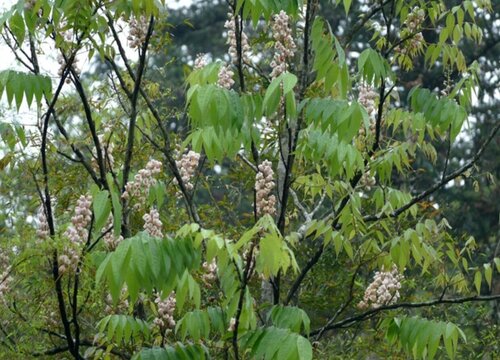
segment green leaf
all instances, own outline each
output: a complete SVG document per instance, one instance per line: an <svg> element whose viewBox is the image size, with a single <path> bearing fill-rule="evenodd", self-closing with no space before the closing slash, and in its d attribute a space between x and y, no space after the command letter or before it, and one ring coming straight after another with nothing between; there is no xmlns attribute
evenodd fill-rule
<svg viewBox="0 0 500 360"><path fill-rule="evenodd" d="M484 267L485 278L490 289L491 289L492 281L492 276L493 270L490 263L486 263L483 265Z"/></svg>
<svg viewBox="0 0 500 360"><path fill-rule="evenodd" d="M405 352L417 359L424 359L426 358L433 359L438 349L442 338L447 353L452 358L457 351L459 337L459 333L465 343L466 341L465 335L455 324L448 322L438 322L418 317L404 317L402 318L393 318L389 324L386 335L390 343L398 342L402 347Z"/></svg>
<svg viewBox="0 0 500 360"><path fill-rule="evenodd" d="M297 337L297 341L298 359L303 360L308 360L312 359L312 347L309 341L303 337L299 336L301 337Z"/></svg>
<svg viewBox="0 0 500 360"><path fill-rule="evenodd" d="M109 199L109 192L106 190L104 190L99 192L96 196L95 195L93 200L94 222L94 230L96 234L98 234L106 222L110 213L111 209L111 205Z"/></svg>
<svg viewBox="0 0 500 360"><path fill-rule="evenodd" d="M476 290L478 294L479 296L480 294L481 287L482 275L481 273L478 269L475 273L474 278L474 283Z"/></svg>
<svg viewBox="0 0 500 360"><path fill-rule="evenodd" d="M208 351L203 345L197 344L183 344L178 342L173 345L168 345L164 347L146 348L143 349L132 357L132 360L188 360L192 359L201 360L209 359Z"/></svg>
<svg viewBox="0 0 500 360"><path fill-rule="evenodd" d="M286 306L274 305L269 314L273 325L280 328L285 328L289 329L294 332L299 333L303 331L307 334L309 334L310 328L310 320L306 312L298 307Z"/></svg>
<svg viewBox="0 0 500 360"><path fill-rule="evenodd" d="M150 339L151 335L149 324L142 320L126 315L110 315L100 320L96 327L99 328L99 332L106 334L106 338L109 342L114 341L120 344L122 341L126 344L131 344L140 340L141 339L146 340Z"/></svg>

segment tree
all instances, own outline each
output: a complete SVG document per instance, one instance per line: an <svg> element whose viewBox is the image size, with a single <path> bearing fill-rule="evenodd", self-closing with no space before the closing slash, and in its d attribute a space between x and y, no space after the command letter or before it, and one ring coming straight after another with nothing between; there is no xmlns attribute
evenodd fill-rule
<svg viewBox="0 0 500 360"><path fill-rule="evenodd" d="M25 70L5 70L0 76L0 87L10 105L36 108L37 130L28 131L16 122L2 122L2 181L17 192L2 191L4 229L0 245L1 344L4 356L70 356L74 358L224 358L305 359L365 354L407 353L417 358L454 357L467 336L456 313L470 307L486 318L487 305L500 299L500 294L484 295L500 270L500 259L494 256L477 263L475 238L450 232L445 218L435 219L435 194L458 178L470 176L500 128L495 122L466 162L453 168L437 163L435 146L444 138L451 146L459 135L478 87L478 63L467 63L459 45L464 41L481 42L482 29L475 23L476 14L492 10L489 1L467 1L449 8L436 1L405 2L398 0L356 4L364 13L339 36L335 36L318 0L240 1L228 4L230 16L225 23L228 55L221 59L198 56L187 70L185 101L172 100L172 91L159 85L172 77L169 64L154 68L149 59L162 57L165 44L176 44L168 31L168 13L163 5L153 1L40 1L21 1L4 14L0 23L4 40ZM398 97L406 75L417 61L431 67L438 61L450 84L441 95L418 85L411 88L407 104ZM401 181L419 168L422 153L439 178L422 189L419 182ZM40 68L47 45L58 57L60 68L55 75ZM352 40L367 25L372 33L370 46L357 47ZM491 326L478 341L493 357L498 342L487 337ZM82 72L78 64L89 58L101 72ZM337 11L351 12L351 1L338 1ZM361 336L373 341L347 343L346 336ZM171 128L172 119L180 119L187 129Z"/></svg>

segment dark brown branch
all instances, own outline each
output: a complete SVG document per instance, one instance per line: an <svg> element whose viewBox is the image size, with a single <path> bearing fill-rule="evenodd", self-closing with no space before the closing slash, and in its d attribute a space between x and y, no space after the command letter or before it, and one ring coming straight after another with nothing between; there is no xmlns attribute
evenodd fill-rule
<svg viewBox="0 0 500 360"><path fill-rule="evenodd" d="M131 111L129 123L127 141L125 153L125 159L123 167L123 177L122 192L124 192L128 179L130 171L133 152L133 147L135 139L135 130L138 111L137 106L139 93L140 93L142 78L145 70L147 50L151 36L152 36L154 25L154 17L151 16L146 37L139 52L139 63L137 73L135 77L135 82L130 101L131 103ZM128 236L128 221L125 216L123 219L123 235Z"/></svg>
<svg viewBox="0 0 500 360"><path fill-rule="evenodd" d="M495 126L487 138L483 143L477 152L470 161L455 171L451 173L433 186L413 197L408 203L397 209L390 214L374 215L364 217L363 221L375 221L390 217L397 217L422 200L435 192L452 180L464 174L468 170L475 165L475 164L480 158L486 149L489 143L494 139L496 134L500 128L500 122L495 125Z"/></svg>
<svg viewBox="0 0 500 360"><path fill-rule="evenodd" d="M243 275L243 278L241 282L241 288L239 296L238 305L237 311L235 315L235 322L232 340L233 349L236 360L239 360L238 337L238 331L240 319L243 308L244 297L246 289L250 276L252 268L253 256L253 252L257 242L253 242L247 254L245 268Z"/></svg>
<svg viewBox="0 0 500 360"><path fill-rule="evenodd" d="M105 189L109 189L106 179L106 169L102 149L93 118L92 113L89 102L82 84L79 77L74 68L70 66L70 70L76 90L80 97L84 110L85 117L87 121L96 152L96 156L97 164L99 169L100 181L100 185L104 187ZM66 57L63 52L63 56L66 61Z"/></svg>
<svg viewBox="0 0 500 360"><path fill-rule="evenodd" d="M401 303L390 305L380 307L376 309L372 309L362 313L342 320L311 332L311 337L321 333L334 329L348 327L357 322L366 320L381 312L391 310L406 308L419 308L447 304L457 304L469 302L475 302L496 301L500 300L500 295L493 295L489 296L475 296L455 298L450 298L446 299L442 298L438 298L430 301L414 303Z"/></svg>
<svg viewBox="0 0 500 360"><path fill-rule="evenodd" d="M364 26L370 19L382 10L384 6L388 4L391 0L386 0L381 4L372 8L370 11L361 17L343 39L342 43L344 47L346 46L351 42L354 37Z"/></svg>
<svg viewBox="0 0 500 360"><path fill-rule="evenodd" d="M151 16L146 38L141 48L139 58L139 64L136 76L135 77L135 82L131 97L131 116L130 116L126 149L125 160L123 170L123 191L127 182L130 171L132 157L134 138L135 140L135 127L138 111L137 109L138 97L140 91L142 78L145 69L146 63L147 48L149 44L149 41L153 32L154 22L154 18Z"/></svg>

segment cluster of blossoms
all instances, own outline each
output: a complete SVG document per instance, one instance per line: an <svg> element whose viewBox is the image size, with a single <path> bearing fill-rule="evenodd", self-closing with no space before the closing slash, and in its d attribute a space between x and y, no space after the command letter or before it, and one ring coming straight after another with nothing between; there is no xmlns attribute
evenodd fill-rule
<svg viewBox="0 0 500 360"><path fill-rule="evenodd" d="M403 47L397 46L395 49L396 52L403 55L407 55L411 56L418 53L422 49L424 42L424 38L421 32L417 32L420 28L425 19L425 11L418 7L413 8L411 13L409 13L404 23L406 29L402 32L401 37L403 38L410 37L405 43Z"/></svg>
<svg viewBox="0 0 500 360"><path fill-rule="evenodd" d="M233 317L231 317L227 331L232 332L236 330L236 319Z"/></svg>
<svg viewBox="0 0 500 360"><path fill-rule="evenodd" d="M9 289L10 284L12 281L12 277L10 276L11 268L7 254L3 253L1 249L0 250L0 300L3 300L4 296L7 292Z"/></svg>
<svg viewBox="0 0 500 360"><path fill-rule="evenodd" d="M41 205L38 210L37 215L37 220L38 224L36 233L37 235L38 240L41 241L46 240L49 236L49 227L47 219L45 213L43 205Z"/></svg>
<svg viewBox="0 0 500 360"><path fill-rule="evenodd" d="M200 69L207 65L206 55L202 53L198 54L194 62L194 66L193 69L196 70Z"/></svg>
<svg viewBox="0 0 500 360"><path fill-rule="evenodd" d="M180 159L176 161L176 165L178 169L183 183L185 188L189 191L193 190L194 186L191 182L191 180L194 175L199 163L200 154L190 150L190 151L182 155ZM174 179L174 183L177 184L177 179Z"/></svg>
<svg viewBox="0 0 500 360"><path fill-rule="evenodd" d="M162 230L162 222L161 222L159 213L156 209L152 208L149 213L144 214L143 219L145 223L144 224L144 230L152 237L158 238L162 238L163 237Z"/></svg>
<svg viewBox="0 0 500 360"><path fill-rule="evenodd" d="M173 316L174 314L176 303L175 293L172 292L168 297L162 300L161 296L158 292L155 302L157 305L158 310L158 314L153 323L160 328L161 332L174 328L176 323Z"/></svg>
<svg viewBox="0 0 500 360"><path fill-rule="evenodd" d="M202 276L202 279L206 286L210 288L213 281L215 281L217 277L217 270L218 268L215 259L213 259L212 262L208 263L209 262L203 262L202 267L205 272Z"/></svg>
<svg viewBox="0 0 500 360"><path fill-rule="evenodd" d="M234 74L229 65L222 65L218 73L218 83L217 81L218 86L224 88L229 89L233 86L234 82L233 78Z"/></svg>
<svg viewBox="0 0 500 360"><path fill-rule="evenodd" d="M145 42L149 26L148 21L145 16L142 15L138 18L132 17L129 22L129 34L127 38L129 47L133 49L136 48L140 48L144 42Z"/></svg>
<svg viewBox="0 0 500 360"><path fill-rule="evenodd" d="M370 175L370 173L363 173L363 174L359 182L359 184L363 187L368 191L371 190L372 187L376 185L376 181L375 177Z"/></svg>
<svg viewBox="0 0 500 360"><path fill-rule="evenodd" d="M376 112L376 100L378 99L378 95L369 84L361 83L358 87L359 94L358 97L358 101L366 110L371 119L374 119Z"/></svg>
<svg viewBox="0 0 500 360"><path fill-rule="evenodd" d="M82 196L77 200L74 215L71 219L71 224L66 231L64 235L71 242L64 248L64 252L59 257L59 271L63 273L70 269L76 272L80 256L80 249L87 239L88 235L87 227L91 220L92 214L91 208L92 198L90 195Z"/></svg>
<svg viewBox="0 0 500 360"><path fill-rule="evenodd" d="M365 291L364 298L358 305L359 308L364 309L369 307L374 308L378 308L385 305L390 305L396 303L400 297L399 289L401 288L401 281L405 278L399 272L395 264L391 271L386 271L376 272L373 281Z"/></svg>
<svg viewBox="0 0 500 360"><path fill-rule="evenodd" d="M409 13L404 23L406 26L412 33L419 29L425 18L425 11L422 9L418 7L414 7L411 13Z"/></svg>
<svg viewBox="0 0 500 360"><path fill-rule="evenodd" d="M406 41L404 47L399 47L399 46L395 48L395 51L403 55L408 55L410 56L416 54L422 49L424 41L424 38L421 32L419 32Z"/></svg>
<svg viewBox="0 0 500 360"><path fill-rule="evenodd" d="M276 199L274 195L270 195L275 186L274 177L274 172L272 169L272 164L269 160L264 160L258 167L258 171L256 175L255 183L256 197L256 208L257 216L262 216L267 214L274 215L276 211Z"/></svg>
<svg viewBox="0 0 500 360"><path fill-rule="evenodd" d="M358 87L358 102L364 107L368 114L370 119L369 130L371 134L375 133L376 129L376 122L377 110L376 106L378 95L376 91L369 85L364 83L360 83ZM357 144L360 150L366 147L366 131L365 124L361 124L358 134Z"/></svg>
<svg viewBox="0 0 500 360"><path fill-rule="evenodd" d="M112 228L113 226L113 222L114 220L113 215L110 214L105 225L103 229L106 233L104 234L103 239L104 242L109 251L111 251L115 250L119 243L123 240L123 235L115 236ZM110 227L112 229L109 231Z"/></svg>
<svg viewBox="0 0 500 360"><path fill-rule="evenodd" d="M126 199L135 198L138 202L136 209L140 207L143 203L144 204L148 195L150 187L156 184L156 180L154 177L161 172L162 162L152 159L147 163L145 168L140 170L135 176L133 181L127 183L124 193L122 194L122 198Z"/></svg>
<svg viewBox="0 0 500 360"><path fill-rule="evenodd" d="M37 0L26 0L24 4L24 7L25 11L31 11L35 6L37 2Z"/></svg>
<svg viewBox="0 0 500 360"><path fill-rule="evenodd" d="M58 54L57 59L58 63L60 66L58 70L58 76L61 78L66 68L66 62L62 54ZM79 58L75 57L72 63L71 68L73 69L77 76L80 76L81 72L81 71L78 65L78 59ZM65 81L68 85L70 83L70 79L68 75Z"/></svg>
<svg viewBox="0 0 500 360"><path fill-rule="evenodd" d="M235 21L238 21L238 18L233 17L231 13L228 14L229 19L226 21L224 26L227 30L227 44L229 44L229 49L228 51L233 63L237 65L239 61L237 47L236 30ZM242 62L250 62L249 58L249 54L251 49L249 45L247 35L243 32L241 32L241 44Z"/></svg>
<svg viewBox="0 0 500 360"><path fill-rule="evenodd" d="M272 28L273 36L275 40L275 44L274 47L276 51L270 66L272 67L271 78L274 79L286 71L286 65L287 59L293 58L296 48L296 47L289 24L289 16L282 10L278 15L274 15Z"/></svg>
<svg viewBox="0 0 500 360"><path fill-rule="evenodd" d="M128 289L126 285L121 290L120 298L116 305L113 304L113 300L111 294L107 293L105 300L106 307L105 305L105 313L110 315L111 314L118 314L127 313L127 312L129 308L129 302L127 298L127 295Z"/></svg>

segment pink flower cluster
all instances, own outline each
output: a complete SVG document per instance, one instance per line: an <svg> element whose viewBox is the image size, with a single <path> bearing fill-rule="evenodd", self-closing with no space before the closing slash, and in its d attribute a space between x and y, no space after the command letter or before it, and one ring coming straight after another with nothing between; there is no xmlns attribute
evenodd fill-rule
<svg viewBox="0 0 500 360"><path fill-rule="evenodd" d="M217 279L217 272L218 268L215 259L213 259L210 263L206 262L203 262L202 267L205 272L202 276L202 279L206 286L210 288L211 287L213 282Z"/></svg>
<svg viewBox="0 0 500 360"><path fill-rule="evenodd" d="M107 293L105 300L106 307L105 305L105 313L108 314L120 314L127 313L129 306L129 302L127 298L127 295L128 289L126 285L121 290L120 298L116 305L114 305L113 300L111 294Z"/></svg>
<svg viewBox="0 0 500 360"><path fill-rule="evenodd" d="M113 226L114 219L112 214L110 214L107 221L105 227L104 225L103 231L108 231L104 234L103 239L103 240L105 244L109 251L114 251L119 244L123 239L123 236L119 235L118 237L114 235ZM110 232L108 230L111 228Z"/></svg>
<svg viewBox="0 0 500 360"><path fill-rule="evenodd" d="M274 15L272 28L273 36L275 40L275 44L274 47L276 51L271 64L272 69L271 76L272 80L287 71L286 66L286 62L294 56L296 47L289 24L289 16L282 10L278 15Z"/></svg>
<svg viewBox="0 0 500 360"><path fill-rule="evenodd" d="M162 230L162 222L161 222L159 213L155 208L151 209L149 213L144 214L143 219L145 221L144 226L144 230L152 237L158 238L162 238L163 237Z"/></svg>
<svg viewBox="0 0 500 360"><path fill-rule="evenodd" d="M199 54L197 54L197 56L194 62L194 66L193 69L196 70L200 69L207 65L206 56L205 54L201 53Z"/></svg>
<svg viewBox="0 0 500 360"><path fill-rule="evenodd" d="M365 309L369 307L374 308L378 308L385 305L390 305L396 303L400 297L399 289L401 288L401 281L405 278L399 272L395 264L391 271L386 271L376 272L373 280L366 290L362 301L358 305L359 308Z"/></svg>
<svg viewBox="0 0 500 360"><path fill-rule="evenodd" d="M408 56L418 53L423 47L424 41L425 41L423 36L421 32L419 32L412 37L404 43L404 47L397 46L394 51L403 55L410 55Z"/></svg>
<svg viewBox="0 0 500 360"><path fill-rule="evenodd" d="M41 205L38 210L37 215L37 222L38 224L36 233L37 235L38 240L41 241L46 240L49 236L50 232L49 231L49 227L47 219L45 213L43 205Z"/></svg>
<svg viewBox="0 0 500 360"><path fill-rule="evenodd" d="M76 271L80 257L81 246L86 242L88 235L87 227L91 220L92 216L91 206L92 202L92 198L90 195L82 196L77 200L74 215L71 219L71 224L65 232L64 236L69 239L69 243L65 246L63 254L60 255L58 259L60 264L59 267L59 272L64 273L69 269Z"/></svg>
<svg viewBox="0 0 500 360"><path fill-rule="evenodd" d="M359 94L358 95L358 101L366 110L369 116L373 119L376 114L376 101L378 98L378 94L373 89L370 85L364 83L360 83L358 87Z"/></svg>
<svg viewBox="0 0 500 360"><path fill-rule="evenodd" d="M11 283L13 279L10 275L10 273L12 269L9 262L9 258L0 248L0 300L4 300L5 295L8 291Z"/></svg>
<svg viewBox="0 0 500 360"><path fill-rule="evenodd" d="M230 56L233 63L236 64L239 62L237 48L236 30L235 21L240 20L237 16L235 20L235 17L229 12L228 15L229 19L226 21L224 26L227 30L227 44L229 44L229 48L228 52ZM247 35L243 32L241 32L241 44L242 58L242 62L250 62L249 58L249 54L251 49L249 45Z"/></svg>
<svg viewBox="0 0 500 360"><path fill-rule="evenodd" d="M219 87L229 89L234 85L234 81L232 78L234 75L234 73L228 65L222 65L218 73L218 83L217 83Z"/></svg>
<svg viewBox="0 0 500 360"><path fill-rule="evenodd" d="M403 46L397 46L394 51L403 55L407 55L412 56L422 50L424 42L424 38L421 32L416 32L421 29L421 26L425 19L425 11L418 7L414 7L412 11L407 17L404 22L405 27L407 28L402 31L401 36L402 38L411 37L406 41L405 41Z"/></svg>
<svg viewBox="0 0 500 360"><path fill-rule="evenodd" d="M142 15L138 18L132 17L129 22L129 34L127 38L129 47L133 49L136 48L140 48L144 42L145 42L149 26L147 18Z"/></svg>
<svg viewBox="0 0 500 360"><path fill-rule="evenodd" d="M264 160L258 167L258 171L256 175L255 183L256 197L256 208L257 216L262 216L267 214L274 215L276 211L276 200L275 196L271 194L275 186L274 177L274 172L272 169L272 164L269 160Z"/></svg>
<svg viewBox="0 0 500 360"><path fill-rule="evenodd" d="M168 297L162 300L161 296L158 292L155 302L157 305L158 310L158 314L153 323L160 328L161 331L163 332L169 329L173 329L176 323L173 316L174 314L176 303L175 293L173 291Z"/></svg>
<svg viewBox="0 0 500 360"><path fill-rule="evenodd" d="M135 198L138 202L136 209L145 203L149 192L150 187L156 184L155 176L161 172L162 162L152 159L147 163L145 168L140 170L135 176L133 181L127 183L124 193L122 194L122 198L127 199Z"/></svg>
<svg viewBox="0 0 500 360"><path fill-rule="evenodd" d="M421 25L425 19L425 11L422 9L418 7L414 7L405 20L404 24L412 33L419 29Z"/></svg>
<svg viewBox="0 0 500 360"><path fill-rule="evenodd" d="M200 154L190 150L190 151L182 155L180 159L176 161L176 165L179 171L181 178L186 190L190 191L193 190L194 186L191 182L191 180L194 175L199 163ZM177 179L174 179L174 183L177 184Z"/></svg>

